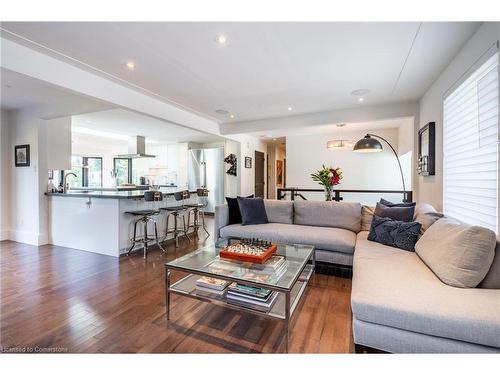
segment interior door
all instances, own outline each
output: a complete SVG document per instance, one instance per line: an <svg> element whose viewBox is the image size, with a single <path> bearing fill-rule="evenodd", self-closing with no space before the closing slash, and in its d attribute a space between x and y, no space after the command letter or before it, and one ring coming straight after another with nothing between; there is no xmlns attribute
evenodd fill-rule
<svg viewBox="0 0 500 375"><path fill-rule="evenodd" d="M255 150L255 196L264 198L265 177L264 173L265 169L265 162L264 153Z"/></svg>

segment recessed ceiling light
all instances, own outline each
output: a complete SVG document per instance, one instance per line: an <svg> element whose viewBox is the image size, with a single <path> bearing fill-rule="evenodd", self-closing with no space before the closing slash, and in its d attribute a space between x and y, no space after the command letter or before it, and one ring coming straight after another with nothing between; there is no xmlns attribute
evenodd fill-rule
<svg viewBox="0 0 500 375"><path fill-rule="evenodd" d="M130 61L126 63L126 67L131 70L135 69L135 63L131 61Z"/></svg>
<svg viewBox="0 0 500 375"><path fill-rule="evenodd" d="M370 90L368 89L358 89L351 92L352 97L353 96L357 96L359 97L361 96L365 96L369 94L370 92Z"/></svg>
<svg viewBox="0 0 500 375"><path fill-rule="evenodd" d="M365 98L362 97L358 98L359 103L360 102L363 102L365 100L363 99Z"/></svg>
<svg viewBox="0 0 500 375"><path fill-rule="evenodd" d="M230 116L231 119L234 119L235 116L232 114Z"/></svg>
<svg viewBox="0 0 500 375"><path fill-rule="evenodd" d="M222 115L227 115L229 112L227 110L221 109L217 109L215 112Z"/></svg>
<svg viewBox="0 0 500 375"><path fill-rule="evenodd" d="M227 41L227 39L225 35L221 34L219 35L217 35L215 39L216 42L221 45L225 45Z"/></svg>
<svg viewBox="0 0 500 375"><path fill-rule="evenodd" d="M277 139L278 138L273 138L273 141L276 141Z"/></svg>
<svg viewBox="0 0 500 375"><path fill-rule="evenodd" d="M292 111L293 108L291 107L286 108L289 110L287 111Z"/></svg>

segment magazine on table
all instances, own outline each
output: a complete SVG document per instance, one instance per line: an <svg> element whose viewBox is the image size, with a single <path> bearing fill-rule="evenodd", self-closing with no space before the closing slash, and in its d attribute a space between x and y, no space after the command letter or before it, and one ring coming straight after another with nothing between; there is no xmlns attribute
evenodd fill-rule
<svg viewBox="0 0 500 375"><path fill-rule="evenodd" d="M263 302L268 302L272 294L272 290L262 288L248 287L243 285L237 284L232 284L228 289L228 298L231 297L251 300Z"/></svg>
<svg viewBox="0 0 500 375"><path fill-rule="evenodd" d="M274 304L278 296L279 292L272 292L271 296L267 302L261 302L245 299L235 297L228 294L227 299L228 303L248 308L263 312L269 312Z"/></svg>
<svg viewBox="0 0 500 375"><path fill-rule="evenodd" d="M218 279L216 278L203 276L196 281L196 288L201 287L214 290L224 290L229 284L229 282L224 280Z"/></svg>

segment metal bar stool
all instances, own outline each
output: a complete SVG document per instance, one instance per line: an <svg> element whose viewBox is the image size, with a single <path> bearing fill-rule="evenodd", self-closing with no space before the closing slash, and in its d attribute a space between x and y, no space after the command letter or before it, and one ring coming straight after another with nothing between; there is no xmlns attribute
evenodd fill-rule
<svg viewBox="0 0 500 375"><path fill-rule="evenodd" d="M157 246L165 253L165 249L160 244L158 237L157 222L152 218L160 213L160 211L155 209L144 209L146 210L126 211L125 213L139 218L134 221L134 227L133 238L131 239L132 245L128 251L127 256L131 253L137 243L143 244L143 258L146 259L149 242L155 241ZM146 191L144 195L145 201L162 201L162 193L160 192ZM154 237L148 235L148 222L153 222L154 226ZM137 223L143 223L143 236L137 237Z"/></svg>
<svg viewBox="0 0 500 375"><path fill-rule="evenodd" d="M166 224L165 235L162 241L165 241L170 233L173 233L175 241L175 247L179 247L178 243L179 233L186 237L190 242L191 240L187 232L188 230L185 217L188 212L188 208L184 204L184 200L189 198L189 191L181 191L174 193L174 198L177 202L181 201L181 204L175 206L169 207L162 207L159 209L167 212L166 217ZM169 230L169 222L171 216L173 216L174 222L174 228L171 230ZM179 218L182 220L182 228L179 228L178 223Z"/></svg>
<svg viewBox="0 0 500 375"><path fill-rule="evenodd" d="M193 214L193 225L190 224L190 219L191 215L188 216L188 231L191 226L196 234L201 226L206 233L208 238L210 234L207 229L205 223L205 215L204 210L208 205L208 190L205 188L198 188L197 191L198 202L189 204L185 204L190 210ZM201 215L202 225L199 224L200 213Z"/></svg>

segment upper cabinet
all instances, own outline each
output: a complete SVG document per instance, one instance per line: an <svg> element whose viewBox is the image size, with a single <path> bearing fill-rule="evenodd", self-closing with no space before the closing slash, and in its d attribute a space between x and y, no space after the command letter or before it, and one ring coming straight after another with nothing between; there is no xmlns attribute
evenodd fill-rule
<svg viewBox="0 0 500 375"><path fill-rule="evenodd" d="M71 169L72 141L71 132L71 117L66 117L50 120L46 120L47 140L47 166L49 170L66 170Z"/></svg>

